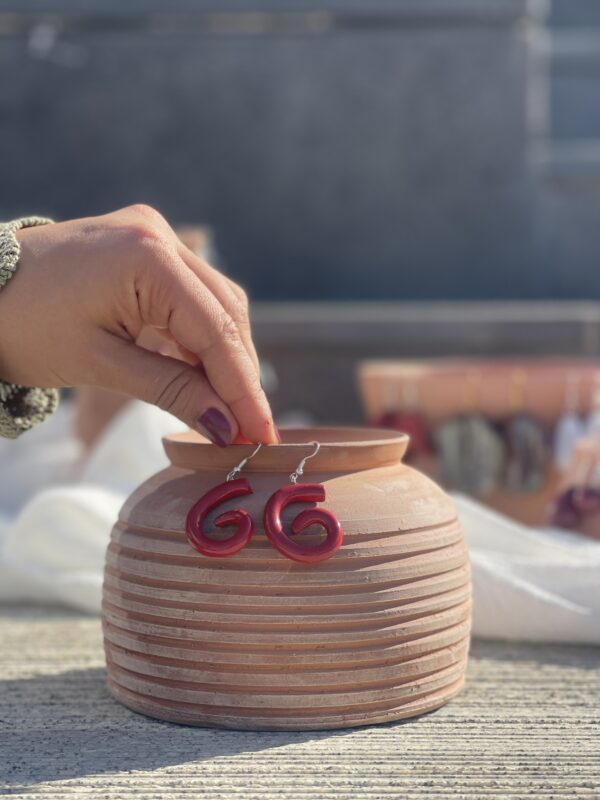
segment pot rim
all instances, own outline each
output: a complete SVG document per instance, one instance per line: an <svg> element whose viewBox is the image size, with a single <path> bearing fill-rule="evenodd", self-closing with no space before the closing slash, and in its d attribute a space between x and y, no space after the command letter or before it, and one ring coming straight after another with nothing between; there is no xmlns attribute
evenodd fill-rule
<svg viewBox="0 0 600 800"><path fill-rule="evenodd" d="M320 448L317 454L305 462L304 473L335 472L348 472L392 465L401 461L406 451L409 439L408 435L396 431L369 427L329 426L317 426L304 428L283 428L279 430L282 440L281 444L264 446L244 467L243 472L273 472L290 473L295 469L302 458L312 452L311 443L319 442ZM254 452L256 445L231 445L225 448L218 448L198 433L191 431L166 435L162 440L165 451L173 466L194 470L222 471L226 473Z"/></svg>

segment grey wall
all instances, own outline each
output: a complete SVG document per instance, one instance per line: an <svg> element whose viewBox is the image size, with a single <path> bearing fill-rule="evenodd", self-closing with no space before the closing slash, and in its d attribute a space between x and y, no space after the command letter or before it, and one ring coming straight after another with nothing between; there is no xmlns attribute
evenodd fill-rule
<svg viewBox="0 0 600 800"><path fill-rule="evenodd" d="M169 2L8 2L0 0L0 148L8 154L0 194L0 218L34 210L65 217L95 213L137 200L153 203L175 222L206 221L215 227L218 246L231 270L260 298L485 297L535 296L537 289L529 264L532 232L528 159L527 74L530 60L529 29L539 24L538 5L519 0L397 0L393 2L300 3L283 15L280 4L254 2L251 9L278 8L279 12L250 13L243 3Z"/></svg>
<svg viewBox="0 0 600 800"><path fill-rule="evenodd" d="M277 418L299 409L322 423L357 423L363 418L356 386L356 369L361 360L376 358L412 358L473 356L491 358L531 356L537 358L571 356L596 359L600 354L600 303L531 302L451 303L363 303L350 304L258 304L253 310L253 330L261 357L271 365L278 381L268 381L269 398Z"/></svg>
<svg viewBox="0 0 600 800"><path fill-rule="evenodd" d="M151 202L176 223L209 222L231 273L261 299L600 297L600 271L595 268L600 247L600 48L598 3L587 0L555 0L552 8L543 0L302 0L286 6L269 0L211 2L199 0L0 0L0 219L37 210L61 218L102 212L134 201Z"/></svg>
<svg viewBox="0 0 600 800"><path fill-rule="evenodd" d="M600 4L595 0L554 0L546 45L548 73L547 78L548 106L547 122L532 150L535 183L536 247L535 254L540 286L545 286L545 293L558 297L598 298L600 294L600 272L598 268L600 249L600 95Z"/></svg>

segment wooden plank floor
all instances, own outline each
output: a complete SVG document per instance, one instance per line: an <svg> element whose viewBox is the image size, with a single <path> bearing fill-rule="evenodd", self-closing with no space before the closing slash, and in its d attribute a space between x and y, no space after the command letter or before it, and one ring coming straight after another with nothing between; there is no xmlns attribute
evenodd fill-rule
<svg viewBox="0 0 600 800"><path fill-rule="evenodd" d="M348 731L292 734L228 732L180 727L143 718L117 705L105 691L99 619L62 611L0 607L0 795L54 799L79 797L144 799L199 798L261 800L286 797L301 800L400 798L600 798L600 649L553 646L520 646L498 643L473 643L468 687L458 700L436 713L405 723Z"/></svg>

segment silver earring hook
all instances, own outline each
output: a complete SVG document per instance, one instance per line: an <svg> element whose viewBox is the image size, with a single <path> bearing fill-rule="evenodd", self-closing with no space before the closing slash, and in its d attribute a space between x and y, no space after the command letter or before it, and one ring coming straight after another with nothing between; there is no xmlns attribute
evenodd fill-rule
<svg viewBox="0 0 600 800"><path fill-rule="evenodd" d="M228 474L226 478L227 482L234 480L240 473L248 461L258 454L258 453L262 447L262 443L259 443L253 452L248 456L240 461L238 465L233 468Z"/></svg>
<svg viewBox="0 0 600 800"><path fill-rule="evenodd" d="M306 461L313 457L317 455L320 449L320 443L315 441L310 443L316 447L313 452L303 458L299 463L296 469L289 477L291 483L296 485L298 478L304 474L304 468Z"/></svg>

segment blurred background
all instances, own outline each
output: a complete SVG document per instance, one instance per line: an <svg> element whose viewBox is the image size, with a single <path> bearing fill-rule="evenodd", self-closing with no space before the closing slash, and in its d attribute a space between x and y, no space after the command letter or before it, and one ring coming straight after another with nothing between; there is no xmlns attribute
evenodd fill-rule
<svg viewBox="0 0 600 800"><path fill-rule="evenodd" d="M257 345L272 366L272 400L279 414L299 407L322 421L359 421L362 413L353 387L355 361L368 356L414 356L471 353L596 354L600 341L600 311L588 302L600 297L600 91L600 4L595 0L300 0L284 3L269 0L0 0L0 147L3 154L0 219L36 212L59 219L101 213L136 201L154 205L176 226L208 226L220 266L246 287L254 300Z"/></svg>

